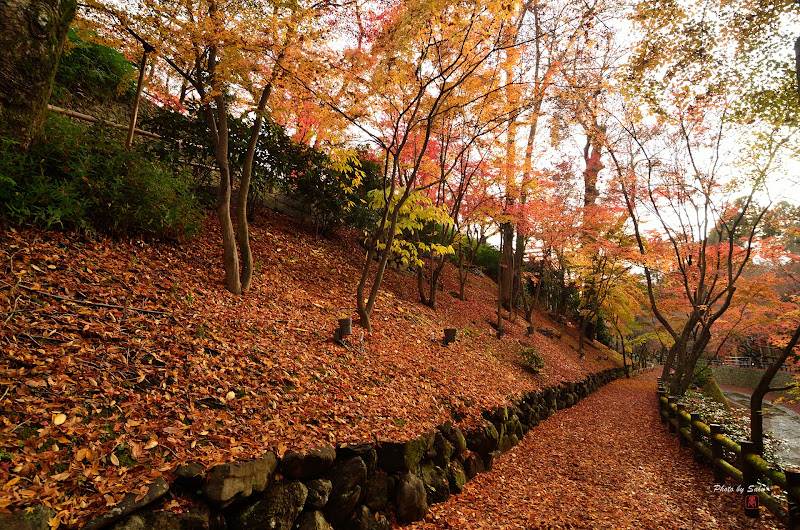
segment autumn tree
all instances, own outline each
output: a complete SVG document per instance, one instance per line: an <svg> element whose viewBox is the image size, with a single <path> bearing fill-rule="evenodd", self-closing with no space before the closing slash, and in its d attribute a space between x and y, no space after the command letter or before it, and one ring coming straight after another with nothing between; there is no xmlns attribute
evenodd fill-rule
<svg viewBox="0 0 800 530"><path fill-rule="evenodd" d="M77 4L76 0L51 0L45 1L17 0L0 3L0 136L13 140L23 149L27 149L42 129L56 71L70 25L75 15Z"/></svg>
<svg viewBox="0 0 800 530"><path fill-rule="evenodd" d="M560 70L565 60L582 37L591 32L592 24L602 7L596 2L588 4L568 1L555 3L549 3L530 0L513 6L514 24L509 27L509 39L519 45L507 51L501 65L507 84L504 93L506 99L507 119L504 157L502 163L504 174L505 215L499 217L503 254L500 296L503 305L511 310L516 304L522 285L521 270L528 235L524 230L525 223L513 215L515 204L524 205L535 191L537 182L533 175L534 148L546 98L552 91L554 77ZM527 126L522 157L520 157L520 129Z"/></svg>
<svg viewBox="0 0 800 530"><path fill-rule="evenodd" d="M477 250L476 242L485 241L485 226L482 209L488 203L480 199L488 197L490 188L496 181L496 172L490 169L492 150L505 125L502 113L498 112L498 102L496 98L482 98L471 104L467 104L476 94L485 91L485 82L479 75L461 89L458 96L465 100L465 104L456 106L451 112L442 115L435 128L434 141L438 184L426 191L433 197L434 204L444 206L453 222L450 226L436 227L434 238L440 249L449 247L458 242L461 273L461 297L463 298L465 275L463 268L465 251L471 263ZM426 267L424 263L418 267L418 288L421 302L436 308L437 286L440 275L446 261L446 253L430 251L429 269L425 285ZM484 234L470 237L474 230Z"/></svg>
<svg viewBox="0 0 800 530"><path fill-rule="evenodd" d="M343 53L339 70L344 73L335 88L309 82L307 87L373 141L384 153L384 178L379 200L374 201L381 219L368 236L366 257L357 290L358 312L363 326L371 331L370 318L389 258L396 247L395 243L402 214L421 192L438 184L442 176L430 170L432 141L438 120L453 110L488 97L496 91L500 80L489 74L499 51L507 46L504 29L507 24L502 4L493 2L477 5L442 0L437 2L409 1L378 13L359 12L359 21L371 20L373 24L359 23L356 41ZM486 83L466 101L458 95L466 84L480 76ZM372 274L372 262L377 257L377 271Z"/></svg>
<svg viewBox="0 0 800 530"><path fill-rule="evenodd" d="M578 350L582 358L587 329L590 325L596 327L602 309L608 315L614 315L614 302L623 302L626 284L630 279L630 272L634 265L637 257L634 253L634 240L627 226L627 213L617 212L610 208L601 219L595 219L595 231L587 235L583 240L573 264L575 272L583 285L583 292L578 310L581 317ZM585 235L588 231L588 226L584 222L583 229Z"/></svg>
<svg viewBox="0 0 800 530"><path fill-rule="evenodd" d="M676 2L639 2L633 12L635 45L622 77L625 94L635 102L629 104L625 129L636 148L613 153L614 165L636 224L638 243L645 260L650 302L658 320L674 341L665 360L665 377L674 365L675 371L671 376L671 391L682 393L691 381L693 366L710 340L711 328L732 305L737 286L756 249L757 227L767 210L756 208L755 199L779 173L787 153L796 153L797 101L791 64L793 57L786 24L797 17L786 4L763 6L728 0L699 2L689 0ZM672 275L681 291L687 314L670 322L670 316L658 308L653 291ZM654 126L635 115L644 107L669 131L667 142L652 142L647 129ZM662 234L646 242L643 215L645 204ZM653 248L665 244L670 256L668 270L657 270ZM744 190L745 199L735 204L728 193L737 188ZM663 157L670 145L680 146L681 156Z"/></svg>
<svg viewBox="0 0 800 530"><path fill-rule="evenodd" d="M672 147L671 156L666 158L667 149L659 151L659 157L655 156L655 145L646 141L646 134L630 121L624 129L629 141L628 160L624 164L619 144L609 148L624 198L632 220L639 250L644 260L644 269L651 309L673 341L665 362L664 377L669 378L671 391L682 394L692 382L694 367L711 339L712 327L732 305L737 284L753 256L756 229L765 210L753 212L755 195L762 186L770 168L758 168L759 178L751 182L750 192L739 205L725 198L720 175L724 123L714 130L703 126L710 114L698 114L695 109L687 109L678 119L669 141ZM668 280L673 281L680 293L686 311L679 314L665 314L663 301L657 299L659 288ZM655 222L661 230L647 234L643 226L645 222ZM706 165L700 166L700 151L712 153ZM697 131L707 133L705 145L692 135ZM745 217L752 215L754 222L749 229L743 229ZM648 221L645 212L653 217Z"/></svg>
<svg viewBox="0 0 800 530"><path fill-rule="evenodd" d="M253 275L253 263L247 218L247 202L254 158L261 130L273 90L284 75L300 41L308 34L310 22L326 13L328 4L280 6L269 2L172 2L156 0L142 0L122 4L93 2L107 23L152 49L184 82L182 99L188 86L194 92L206 122L219 175L219 182L216 206L222 236L226 287L231 293L240 294L250 289ZM232 112L245 112L249 122L249 132L242 159L234 227L231 217L232 186L235 180L232 170L229 120Z"/></svg>

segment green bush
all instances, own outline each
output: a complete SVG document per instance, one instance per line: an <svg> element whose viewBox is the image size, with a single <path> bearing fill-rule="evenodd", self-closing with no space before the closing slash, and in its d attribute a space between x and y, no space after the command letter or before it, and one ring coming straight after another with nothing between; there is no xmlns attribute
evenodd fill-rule
<svg viewBox="0 0 800 530"><path fill-rule="evenodd" d="M69 103L71 99L76 98L105 101L116 95L120 99L132 99L135 89L135 73L137 69L117 50L82 39L74 28L68 32L68 41L58 67L54 82L53 99L59 103Z"/></svg>
<svg viewBox="0 0 800 530"><path fill-rule="evenodd" d="M475 265L481 268L485 274L495 281L497 280L497 276L500 258L499 250L493 246L485 244L482 244L478 247L475 259Z"/></svg>
<svg viewBox="0 0 800 530"><path fill-rule="evenodd" d="M364 228L377 222L377 214L367 206L367 191L380 187L382 182L382 166L370 158L366 149L360 148L357 153L363 175L361 185L350 194L342 188L353 181L354 174L332 170L330 157L323 151L292 140L281 126L267 117L263 124L253 162L249 199L256 204L262 194L273 191L289 195L312 208L317 227L322 233L339 224ZM180 155L184 161L196 164L195 185L199 188L208 187L213 179L213 172L201 167L216 165L205 118L196 105L189 105L189 115L185 116L168 109L157 109L152 116L143 119L143 126L162 136L162 142L153 142L150 147L154 154L162 158L175 157L175 145L181 141ZM240 175L251 126L244 118L228 116L229 129L230 169L234 176Z"/></svg>
<svg viewBox="0 0 800 530"><path fill-rule="evenodd" d="M545 366L544 362L540 355L540 351L533 347L523 349L520 353L520 356L523 364L534 374L538 374Z"/></svg>
<svg viewBox="0 0 800 530"><path fill-rule="evenodd" d="M702 365L704 366L695 366L693 374L693 379L692 383L696 388L700 388L706 385L709 381L711 375L711 371L708 366Z"/></svg>
<svg viewBox="0 0 800 530"><path fill-rule="evenodd" d="M14 149L11 141L5 139L0 147L0 172L4 181L0 191L0 213L7 221L17 224L34 224L45 228L62 227L107 233L113 235L133 235L171 239L196 230L198 218L196 202L188 187L188 178L178 167L161 163L142 151L127 151L120 137L103 126L87 127L75 124L66 118L50 115L47 120L42 140L32 146L28 153L21 153Z"/></svg>

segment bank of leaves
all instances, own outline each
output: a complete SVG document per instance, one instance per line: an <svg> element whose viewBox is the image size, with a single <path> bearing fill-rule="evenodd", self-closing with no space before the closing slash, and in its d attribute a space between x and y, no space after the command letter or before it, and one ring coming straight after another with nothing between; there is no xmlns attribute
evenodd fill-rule
<svg viewBox="0 0 800 530"><path fill-rule="evenodd" d="M357 233L344 232L333 238L314 237L315 231L280 216L256 214L251 233L257 269L253 289L247 296L233 296L219 282L220 255L216 223L208 218L197 235L181 244L112 239L79 233L12 229L0 234L0 368L0 510L13 510L41 502L56 510L60 524L73 528L113 506L129 491L137 491L159 476L171 477L177 465L194 461L206 466L256 457L267 451L301 450L319 444L410 438L453 418L462 418L464 428L480 420L480 411L502 404L521 391L581 378L612 363L579 362L575 350L541 335L526 338L521 317L506 326L506 337L498 341L486 318L494 311L496 286L486 278L473 277L468 286L468 303L443 294L438 313L416 303L415 279L390 271L375 310L374 333L361 335L359 327L346 348L331 340L337 318L355 315L355 284L363 253ZM522 343L539 350L546 367L535 377L518 362ZM443 275L445 292L458 292L457 271L448 264ZM458 341L444 348L440 341L443 327L458 327ZM535 326L545 327L550 318L537 312ZM568 329L564 340L575 342Z"/></svg>

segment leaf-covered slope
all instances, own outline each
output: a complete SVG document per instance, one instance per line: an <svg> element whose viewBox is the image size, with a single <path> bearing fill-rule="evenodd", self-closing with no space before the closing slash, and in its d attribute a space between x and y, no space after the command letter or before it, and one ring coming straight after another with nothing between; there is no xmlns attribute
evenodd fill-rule
<svg viewBox="0 0 800 530"><path fill-rule="evenodd" d="M222 286L219 236L212 220L205 224L203 234L179 246L95 239L72 234L9 230L2 236L0 363L2 422L0 434L0 509L11 509L42 501L58 510L63 523L76 524L118 502L122 495L161 475L168 477L178 464L192 460L207 465L254 457L270 449L282 452L318 444L408 438L456 416L466 425L476 421L481 410L500 404L523 391L576 378L616 363L592 361L599 354L590 346L585 361L577 361L575 330L566 328L563 340L524 336L525 321L519 317L500 341L488 323L496 306L496 288L488 278L470 276L466 303L444 293L437 313L415 302L415 280L390 271L373 315L374 333L363 335L356 324L348 348L331 341L337 318L355 315L355 286L363 252L352 234L329 240L316 237L276 214L259 215L251 231L257 271L252 290L244 296L230 295ZM538 347L547 367L534 377L518 362L521 345ZM459 341L445 348L439 343L443 327L459 328ZM457 292L457 272L448 265L443 274L445 293ZM537 327L559 327L542 315L535 315Z"/></svg>

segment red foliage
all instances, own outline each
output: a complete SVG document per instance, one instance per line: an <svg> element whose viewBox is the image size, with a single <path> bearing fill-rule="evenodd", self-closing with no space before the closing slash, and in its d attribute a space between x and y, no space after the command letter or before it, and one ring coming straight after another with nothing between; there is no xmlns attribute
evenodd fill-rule
<svg viewBox="0 0 800 530"><path fill-rule="evenodd" d="M501 530L543 528L688 528L699 529L780 528L779 521L763 508L758 524L743 515L741 494L715 492L711 468L693 463L690 449L679 446L678 438L659 423L654 371L639 378L618 380L601 389L581 403L550 418L526 435L522 442L496 462L494 469L469 482L461 494L432 507L425 521L411 525L412 529L486 529Z"/></svg>
<svg viewBox="0 0 800 530"><path fill-rule="evenodd" d="M442 295L438 314L417 303L413 278L390 272L373 314L374 333L364 335L362 351L357 325L350 349L336 345L331 339L337 318L355 315L355 284L363 253L353 233L334 240L318 239L281 217L258 217L251 232L257 271L251 293L234 297L222 287L217 224L209 220L201 236L177 246L114 241L71 234L10 231L2 235L3 263L0 273L0 309L4 323L0 334L3 423L0 427L0 509L9 510L39 502L55 508L64 524L74 526L103 511L127 493L160 476L168 476L180 464L192 460L207 466L258 456L270 448L281 453L319 444L409 438L449 419L454 412L467 412L466 426L477 419L481 410L504 403L517 393L564 380L574 380L613 363L578 362L572 334L559 343L539 335L526 340L522 318L507 327L507 337L498 341L486 320L493 318L495 288L489 279L473 277L467 287L468 303ZM519 364L518 352L523 342L540 349L548 368L534 377ZM443 327L458 327L460 340L446 348L430 337L441 338ZM457 270L448 265L442 276L446 292L458 290ZM558 327L537 314L536 326Z"/></svg>

